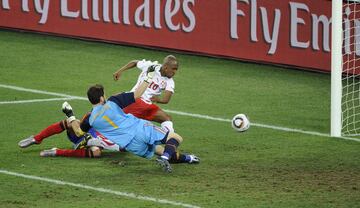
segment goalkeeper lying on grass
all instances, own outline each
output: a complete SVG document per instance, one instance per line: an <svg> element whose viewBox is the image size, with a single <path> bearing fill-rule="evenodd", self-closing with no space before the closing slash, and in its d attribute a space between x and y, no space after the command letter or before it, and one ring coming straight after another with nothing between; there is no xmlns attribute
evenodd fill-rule
<svg viewBox="0 0 360 208"><path fill-rule="evenodd" d="M77 138L81 138L90 144L98 141L97 145L86 148L81 156L97 157L101 155L101 148L105 148L100 143L109 139L112 145L111 146L119 151L125 150L139 156L150 159L154 154L161 155L156 160L163 168L167 173L173 170L168 162L177 162L198 163L200 159L193 155L178 154L177 148L182 141L181 136L173 132L167 132L160 128L144 120L136 118L130 114L125 114L122 109L131 104L141 96L150 83L154 73L154 67L150 66L148 70L147 78L134 92L128 93L123 93L112 96L106 101L104 93L104 88L100 85L94 85L88 89L88 97L93 106L92 112L84 116L81 122L73 115L71 106L65 102L63 105L63 110L68 116L68 120L62 122L62 129L68 128L68 136L71 135ZM19 142L19 146L23 148L41 142L40 138L36 136L30 137ZM53 149L40 152L40 156L54 156L58 155L67 156L61 153L63 150ZM85 132L89 131L93 128L106 137L99 138L97 133L91 136L91 133L85 136ZM159 144L165 144L165 148L162 146ZM99 139L91 139L94 137Z"/></svg>
<svg viewBox="0 0 360 208"><path fill-rule="evenodd" d="M31 136L25 139L20 141L18 145L22 148L26 148L32 145L42 143L43 140L52 136L53 135L59 134L65 131L70 142L72 142L74 149L62 149L54 148L46 150L40 152L40 156L45 157L53 156L76 157L100 157L103 150L108 150L116 152L125 152L125 149L120 149L118 145L112 142L96 131L92 128L83 136L77 137L74 132L67 121L68 120L63 120L50 125L44 129L34 136ZM171 163L198 163L199 159L193 155L182 154L177 152L176 158L172 158ZM64 102L62 109L64 113L68 115L69 117L73 116L73 111L71 106L66 102ZM156 154L161 155L164 148L160 145L156 147ZM82 120L88 116L87 114ZM81 125L82 121L78 121Z"/></svg>

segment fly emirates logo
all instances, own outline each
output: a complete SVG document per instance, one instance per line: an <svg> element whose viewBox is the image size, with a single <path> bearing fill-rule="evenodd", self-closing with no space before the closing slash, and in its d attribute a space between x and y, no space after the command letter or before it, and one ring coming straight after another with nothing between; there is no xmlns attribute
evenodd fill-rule
<svg viewBox="0 0 360 208"><path fill-rule="evenodd" d="M271 55L276 53L279 41L284 42L288 42L292 48L306 49L310 48L314 51L319 51L330 52L331 18L323 14L318 14L311 11L311 5L297 1L287 1L288 6L279 8L270 9L266 7L259 6L260 0L230 0L230 37L234 40L238 40L241 33L241 27L249 20L250 28L250 34L248 34L252 43L256 43L263 39L269 46L267 54ZM347 5L344 9L343 15L344 27L344 48L345 54L351 54L354 50L356 55L360 56L360 38L357 37L360 35L360 15L355 15L356 13L351 10L351 6ZM285 33L289 34L289 40L279 39L279 33ZM331 11L331 5L327 4L330 8L324 8L323 11L327 9ZM270 16L274 17L270 20Z"/></svg>
<svg viewBox="0 0 360 208"><path fill-rule="evenodd" d="M291 47L304 48L308 48L311 46L315 50L320 50L319 41L319 28L322 24L323 35L323 42L321 45L324 51L330 51L329 43L330 29L330 25L331 21L324 15L311 14L309 7L303 3L293 2L289 1L290 17L283 13L289 11L281 11L280 9L276 8L271 11L264 7L258 7L257 0L231 0L231 30L230 35L232 39L238 39L238 21L240 21L238 17L245 17L245 12L237 7L242 4L248 5L247 11L250 11L250 32L251 30L250 38L252 42L258 42L259 37L258 36L257 30L262 30L263 37L266 43L270 45L268 52L268 54L273 54L276 52L279 39L279 33L281 30L281 25L286 24L290 24L290 43ZM312 34L308 38L308 40L304 41L299 40L300 28L302 26L312 24ZM310 15L312 20L311 22L307 22L298 14L300 13ZM268 13L270 13L274 11L274 17L272 22L269 21ZM261 18L260 26L256 18Z"/></svg>
<svg viewBox="0 0 360 208"><path fill-rule="evenodd" d="M130 25L133 19L135 26L150 28L161 29L165 26L172 31L177 31L181 30L185 32L190 32L194 30L196 23L195 15L192 9L195 5L195 0L144 0L140 5L136 4L135 12L131 12L132 5L130 4L134 1L128 0L79 0L81 5L76 8L74 6L74 0L60 0L60 13L61 17L72 18L81 18L85 20L102 21L106 23L112 23L117 24ZM21 10L25 12L31 12L29 8L29 4L34 4L35 11L41 16L39 22L41 24L46 24L48 20L50 4L55 1L45 0L21 0ZM10 0L0 0L2 3L2 8L9 11L12 7ZM175 21L175 15L177 19L180 14L182 17L182 21ZM163 25L161 19L165 19ZM165 3L163 8L161 3Z"/></svg>
<svg viewBox="0 0 360 208"><path fill-rule="evenodd" d="M82 20L78 24L85 24L89 22L96 22L100 24L110 23L114 26L135 26L139 28L147 28L151 30L168 30L174 32L184 32L194 39L199 40L199 36L206 41L216 39L221 43L225 43L229 41L236 41L240 43L249 43L269 46L266 52L269 56L277 53L278 48L285 45L295 49L309 49L320 52L330 53L331 18L322 13L331 13L331 5L326 3L324 9L318 10L318 3L312 3L308 1L295 0L291 1L275 0L273 6L261 6L265 4L269 4L269 0L136 0L20 0L0 0L0 12L9 13L14 10L22 11L22 15L39 16L38 24L42 25L47 24L50 18L65 18L69 20ZM360 35L353 34L360 34L360 15L355 15L350 6L345 6L343 14L344 26L344 50L347 55L355 51L356 55L360 56ZM216 29L226 25L226 31ZM311 10L317 6L317 13ZM194 45L199 44L195 40ZM202 18L200 22L196 20ZM227 8L221 10L218 8Z"/></svg>

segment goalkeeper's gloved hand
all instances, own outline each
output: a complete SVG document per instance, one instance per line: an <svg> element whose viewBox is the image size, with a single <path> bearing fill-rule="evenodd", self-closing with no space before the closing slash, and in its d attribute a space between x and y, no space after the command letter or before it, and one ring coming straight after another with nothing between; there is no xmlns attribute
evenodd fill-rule
<svg viewBox="0 0 360 208"><path fill-rule="evenodd" d="M72 107L71 106L68 102L64 102L62 105L62 110L65 114L68 119L66 120L70 123L74 120L76 119L73 113Z"/></svg>
<svg viewBox="0 0 360 208"><path fill-rule="evenodd" d="M76 145L75 146L74 150L75 149L83 149L87 147L87 144L89 140L93 138L91 134L90 133L86 133L83 137L83 140Z"/></svg>
<svg viewBox="0 0 360 208"><path fill-rule="evenodd" d="M146 74L146 78L143 80L148 83L152 82L153 76L154 78L155 70L155 65L150 65L152 66L149 66Z"/></svg>

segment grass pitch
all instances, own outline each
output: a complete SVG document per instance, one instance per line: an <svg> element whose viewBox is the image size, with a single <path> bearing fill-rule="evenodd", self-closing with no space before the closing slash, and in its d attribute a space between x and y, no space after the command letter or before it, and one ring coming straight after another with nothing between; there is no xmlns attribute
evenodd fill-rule
<svg viewBox="0 0 360 208"><path fill-rule="evenodd" d="M185 140L179 149L198 155L202 160L200 165L175 164L173 174L165 174L156 166L154 160L147 160L125 153L106 153L99 159L59 158L39 158L39 151L53 147L70 148L71 144L63 133L47 139L41 144L25 149L18 148L17 141L37 133L45 127L64 118L60 110L63 101L17 103L13 101L55 98L59 96L21 91L0 87L0 102L9 101L0 105L0 131L2 135L0 142L0 170L85 185L92 187L139 195L182 203L177 205L139 199L75 187L46 182L0 173L0 207L170 207L198 206L203 207L360 207L360 165L359 142L253 126L246 133L238 133L232 130L229 122L172 114L175 129ZM175 93L170 103L161 107L165 109L226 119L231 119L234 114L247 113L253 123L324 133L329 133L330 97L330 76L328 75L212 58L175 54L181 63L175 79ZM88 86L95 83L103 83L108 95L130 89L136 81L139 71L135 69L126 72L119 82L112 81L112 73L121 66L134 59L160 60L169 53L122 46L8 31L0 31L0 84L84 97ZM90 103L82 100L70 100L78 117L91 109Z"/></svg>

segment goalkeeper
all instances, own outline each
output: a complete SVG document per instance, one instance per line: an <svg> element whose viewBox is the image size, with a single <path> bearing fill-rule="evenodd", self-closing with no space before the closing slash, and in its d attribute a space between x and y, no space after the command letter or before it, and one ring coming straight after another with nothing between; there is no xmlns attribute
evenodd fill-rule
<svg viewBox="0 0 360 208"><path fill-rule="evenodd" d="M66 157L83 157L96 158L101 156L103 150L109 150L115 152L125 152L125 149L120 149L118 145L112 142L96 131L92 128L88 130L84 136L76 136L66 119L61 121L51 124L34 136L31 136L25 139L21 140L18 144L20 148L26 148L30 146L35 144L37 145L41 144L43 140L57 134L59 134L65 131L69 140L72 142L74 149L62 149L54 148L46 150L40 152L40 156L45 157L61 156ZM170 163L198 163L199 159L195 155L183 154L177 152L175 157L170 160ZM71 106L65 101L62 106L63 112L69 117L73 116L73 111ZM155 154L161 155L164 149L161 145L157 145ZM77 122L82 123L90 114L86 114L82 120Z"/></svg>
<svg viewBox="0 0 360 208"><path fill-rule="evenodd" d="M86 149L95 147L100 149L99 153L97 153L96 157L99 157L101 153L101 150L107 150L125 152L126 150L121 148L116 144L107 139L102 135L98 132L94 131L92 127L88 132L88 133L84 135L82 141L77 144L77 147L81 149L86 148ZM170 163L188 163L190 164L195 163L199 163L199 159L197 156L189 154L182 154L177 150L176 156L171 158ZM67 156L80 157L73 154L71 155L70 153L74 152L74 153L79 151L79 149L74 150L66 149L60 149L54 148L49 150L45 150L40 153L41 156ZM73 116L73 111L71 105L65 102L62 107L63 111L67 116L69 118ZM160 145L156 145L155 150L155 154L161 156L164 151L164 147ZM83 121L75 121L79 122L83 129L87 129L86 125L81 124L90 114L86 114L82 120ZM64 155L60 152L68 152L70 155ZM92 131L96 132L95 133L96 137L92 134L88 134ZM159 129L159 131L164 131L162 128L154 127Z"/></svg>
<svg viewBox="0 0 360 208"><path fill-rule="evenodd" d="M74 131L77 136L82 136L86 130L93 128L108 139L127 151L139 156L150 159L154 155L156 146L162 144L166 145L161 154L156 160L159 165L162 166L165 172L172 172L172 168L169 162L172 158L177 158L177 148L183 140L181 136L173 132L165 131L161 128L155 126L149 122L135 117L131 114L126 114L122 109L135 102L135 100L142 95L152 81L155 71L155 66L150 66L147 71L144 81L138 86L134 92L117 94L106 100L103 86L99 85L92 86L88 89L87 94L89 101L93 107L89 117L81 123L76 120L74 116L69 117L68 120L72 125Z"/></svg>

